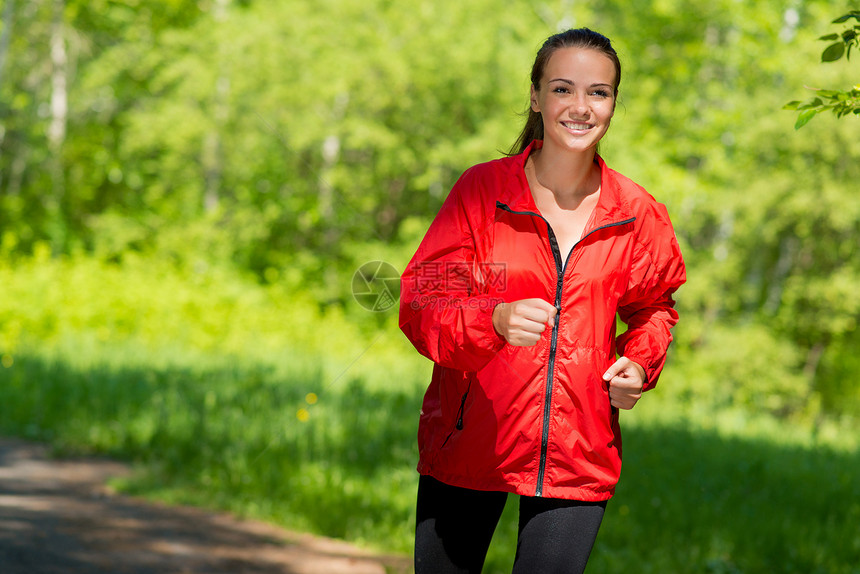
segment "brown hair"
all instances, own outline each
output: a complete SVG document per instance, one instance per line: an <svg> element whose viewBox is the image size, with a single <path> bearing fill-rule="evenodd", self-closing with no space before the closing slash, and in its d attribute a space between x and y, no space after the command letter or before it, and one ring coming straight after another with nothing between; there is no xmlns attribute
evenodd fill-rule
<svg viewBox="0 0 860 574"><path fill-rule="evenodd" d="M531 83L535 90L539 90L545 68L551 56L558 49L575 47L593 49L603 53L613 62L616 72L614 95L618 96L618 89L621 79L621 66L619 58L609 39L601 34L586 28L578 28L559 33L549 37L538 51L531 72ZM521 153L535 140L543 140L543 122L541 114L529 108L525 126L509 152L511 156Z"/></svg>

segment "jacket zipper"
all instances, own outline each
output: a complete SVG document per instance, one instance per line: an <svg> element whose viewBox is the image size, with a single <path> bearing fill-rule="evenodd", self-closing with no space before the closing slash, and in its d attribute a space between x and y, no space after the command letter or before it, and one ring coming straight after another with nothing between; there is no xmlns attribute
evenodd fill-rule
<svg viewBox="0 0 860 574"><path fill-rule="evenodd" d="M496 207L514 214L528 215L539 218L546 224L551 248L557 271L556 291L554 307L558 310L551 334L550 352L546 382L540 457L535 497L542 497L545 474L550 420L551 420L551 403L554 380L554 369L557 350L557 342L561 311L561 300L563 292L563 280L567 264L574 249L586 238L598 231L608 228L624 225L635 221L635 217L620 221L606 224L591 230L574 244L563 263L556 237L548 221L541 214L527 211L520 212L514 211L502 202L496 201Z"/></svg>

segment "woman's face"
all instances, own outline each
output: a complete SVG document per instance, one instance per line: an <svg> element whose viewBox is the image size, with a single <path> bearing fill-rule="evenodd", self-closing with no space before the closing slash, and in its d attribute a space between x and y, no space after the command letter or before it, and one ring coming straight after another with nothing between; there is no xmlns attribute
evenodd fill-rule
<svg viewBox="0 0 860 574"><path fill-rule="evenodd" d="M540 83L540 89L531 88L531 108L542 115L544 131L544 145L568 151L586 151L595 147L608 129L615 109L615 66L610 58L593 48L560 48L551 55L545 67Z"/></svg>

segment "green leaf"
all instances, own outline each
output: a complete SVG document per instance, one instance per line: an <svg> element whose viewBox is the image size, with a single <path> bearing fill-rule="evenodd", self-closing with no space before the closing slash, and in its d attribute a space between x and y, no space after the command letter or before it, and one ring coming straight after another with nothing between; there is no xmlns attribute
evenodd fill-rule
<svg viewBox="0 0 860 574"><path fill-rule="evenodd" d="M822 62L830 62L838 60L843 54L845 49L845 45L841 41L836 43L832 44L822 53Z"/></svg>
<svg viewBox="0 0 860 574"><path fill-rule="evenodd" d="M853 10L848 13L836 19L831 23L835 24L842 23L852 18L854 18L860 21L860 11L856 10Z"/></svg>
<svg viewBox="0 0 860 574"><path fill-rule="evenodd" d="M819 40L825 41L830 40L835 40L839 39L839 35L837 33L834 33L826 35L820 37Z"/></svg>
<svg viewBox="0 0 860 574"><path fill-rule="evenodd" d="M795 130L799 129L808 123L818 112L818 110L811 109L803 111L799 114L795 124Z"/></svg>
<svg viewBox="0 0 860 574"><path fill-rule="evenodd" d="M796 101L792 101L785 104L782 109L787 110L797 110L797 109L801 102L794 100Z"/></svg>

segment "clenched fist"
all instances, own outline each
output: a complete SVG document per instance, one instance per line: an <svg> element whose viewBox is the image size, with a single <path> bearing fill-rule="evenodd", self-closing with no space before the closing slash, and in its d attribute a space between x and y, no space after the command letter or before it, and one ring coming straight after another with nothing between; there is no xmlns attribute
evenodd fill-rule
<svg viewBox="0 0 860 574"><path fill-rule="evenodd" d="M612 406L622 409L632 409L642 395L645 381L645 372L642 366L626 357L621 356L604 374L603 378L608 384L609 397Z"/></svg>
<svg viewBox="0 0 860 574"><path fill-rule="evenodd" d="M533 298L498 304L494 309L492 317L493 324L497 332L510 344L516 346L531 346L537 344L545 328L553 328L557 310L551 303L539 298Z"/></svg>

